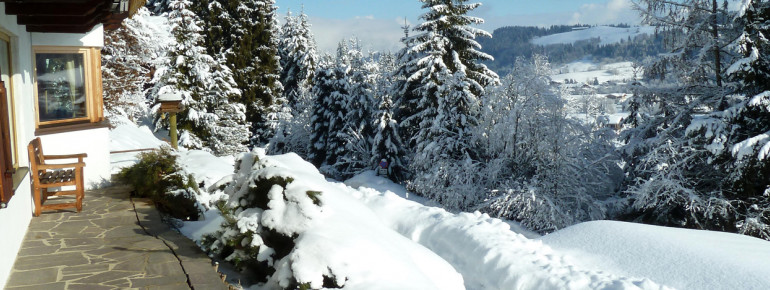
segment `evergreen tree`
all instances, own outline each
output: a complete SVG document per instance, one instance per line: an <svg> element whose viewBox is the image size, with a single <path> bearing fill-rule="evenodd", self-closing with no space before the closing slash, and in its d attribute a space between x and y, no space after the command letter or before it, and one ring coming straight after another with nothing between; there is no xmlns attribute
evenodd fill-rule
<svg viewBox="0 0 770 290"><path fill-rule="evenodd" d="M242 93L237 101L247 107L247 119L251 124L251 130L254 136L251 144L259 144L267 141L272 134L277 122L276 108L280 108L281 104L276 105L276 99L282 95L282 87L280 81L280 74L281 70L278 53L278 25L276 15L275 0L247 0L240 3L235 12L231 14L236 21L233 34L234 44L226 52L227 61L234 73L234 78Z"/></svg>
<svg viewBox="0 0 770 290"><path fill-rule="evenodd" d="M393 103L389 95L383 95L380 102L373 126L375 131L375 135L373 140L371 164L378 164L381 159L385 159L389 165L390 177L397 182L403 181L405 176L406 164L403 159L406 155L404 146L399 134L399 128L398 123L393 117Z"/></svg>
<svg viewBox="0 0 770 290"><path fill-rule="evenodd" d="M335 80L333 71L329 64L320 64L314 75L312 95L316 96L315 97L312 108L311 119L311 127L310 150L309 159L315 166L320 168L325 162L327 158L327 143L330 136L334 132L330 130L333 114L329 112L332 102L331 97Z"/></svg>
<svg viewBox="0 0 770 290"><path fill-rule="evenodd" d="M151 12L155 15L161 15L161 14L170 12L170 10L172 10L170 3L174 1L172 0L148 0L145 5L149 10Z"/></svg>
<svg viewBox="0 0 770 290"><path fill-rule="evenodd" d="M265 143L272 136L283 113L282 90L280 75L281 70L278 52L278 26L274 0L205 0L196 2L195 11L204 21L206 51L217 59L223 59L232 72L236 84L241 93L230 100L243 104L246 108L246 117L251 126L250 130L253 136L251 145Z"/></svg>
<svg viewBox="0 0 770 290"><path fill-rule="evenodd" d="M479 51L480 47L475 38L481 36L491 37L490 33L470 26L484 22L480 18L468 16L467 13L481 5L480 3L467 4L465 0L422 0L424 8L429 10L420 18L425 21L414 29L423 33L416 36L416 41L413 50L422 57L417 63L416 71L411 77L419 81L418 89L420 96L413 122L418 126L414 138L417 153L412 164L416 177L410 188L453 208L464 208L477 202L480 198L479 193L466 186L451 189L433 186L430 184L451 184L458 181L453 175L457 172L467 170L477 170L476 145L471 143L471 132L478 123L480 108L479 97L485 93L485 86L499 84L498 76L478 61L493 59L488 55ZM471 180L465 184L474 184Z"/></svg>
<svg viewBox="0 0 770 290"><path fill-rule="evenodd" d="M178 42L168 51L168 68L161 72L162 77L155 94L176 93L182 94L184 110L178 114L178 128L182 131L180 135L180 144L186 147L199 149L205 147L218 155L230 154L246 150L244 143L249 139L248 131L243 130L246 125L242 108L236 105L231 105L228 100L239 94L229 69L206 54L205 48L202 47L203 39L201 32L200 22L195 14L190 10L191 2L186 0L173 0L170 5L169 21L171 25L171 32Z"/></svg>
<svg viewBox="0 0 770 290"><path fill-rule="evenodd" d="M401 138L409 148L414 148L413 138L416 134L418 126L416 115L419 100L420 96L417 90L419 83L413 76L417 70L417 62L422 55L413 49L417 39L409 36L409 25L404 25L403 27L405 36L400 41L405 45L396 55L397 68L392 73L393 84L389 92L394 98L394 119L399 120L400 128Z"/></svg>
<svg viewBox="0 0 770 290"><path fill-rule="evenodd" d="M286 22L281 29L281 37L279 43L279 54L281 58L281 82L284 88L283 95L294 112L297 108L300 87L301 88L310 89L312 85L315 69L318 62L315 43L306 14L302 13L297 17L292 17L290 11L285 18Z"/></svg>
<svg viewBox="0 0 770 290"><path fill-rule="evenodd" d="M722 49L732 36L729 17L725 7L720 7L717 0L689 0L679 1L657 0L633 0L634 4L646 23L656 26L668 32L665 35L667 43L672 52L665 57L661 58L664 62L657 65L662 66L667 66L674 69L660 72L676 74L679 79L691 84L696 84L708 82L718 87L723 87L724 63L728 54Z"/></svg>
<svg viewBox="0 0 770 290"><path fill-rule="evenodd" d="M154 39L152 33L153 28L146 20L150 12L145 8L141 8L135 15L128 19L124 20L123 25L118 29L105 31L105 45L102 51L102 68L103 90L105 110L111 125L115 126L126 120L137 122L146 112L148 108L148 101L146 97L146 87L151 85L152 77L150 72L157 66L156 59L165 52L164 48L165 42L158 39Z"/></svg>
<svg viewBox="0 0 770 290"><path fill-rule="evenodd" d="M688 128L709 153L709 159L721 173L720 188L724 193L724 198L729 201L730 205L723 215L730 224L726 229L770 240L770 179L770 159L767 155L770 151L770 105L770 42L766 37L770 31L770 3L766 1L747 1L737 21L743 28L741 35L731 46L739 57L727 70L727 79L735 83L738 91L730 98L733 105L725 110L712 113Z"/></svg>

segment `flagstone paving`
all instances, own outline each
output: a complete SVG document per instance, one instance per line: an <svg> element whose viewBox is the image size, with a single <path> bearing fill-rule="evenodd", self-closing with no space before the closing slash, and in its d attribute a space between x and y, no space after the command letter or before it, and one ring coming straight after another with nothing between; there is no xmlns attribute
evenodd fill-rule
<svg viewBox="0 0 770 290"><path fill-rule="evenodd" d="M32 289L228 289L212 265L211 261L193 242L162 223L159 213L147 199L129 199L130 187L116 186L105 189L86 192L83 209L80 213L72 211L45 212L39 217L33 218L6 286L8 290Z"/></svg>

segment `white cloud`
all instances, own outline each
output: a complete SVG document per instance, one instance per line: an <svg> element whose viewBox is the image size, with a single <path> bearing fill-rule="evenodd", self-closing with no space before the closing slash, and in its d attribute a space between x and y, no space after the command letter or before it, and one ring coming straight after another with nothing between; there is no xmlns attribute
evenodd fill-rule
<svg viewBox="0 0 770 290"><path fill-rule="evenodd" d="M619 23L636 24L639 22L639 16L633 9L632 3L628 0L610 0L602 4L586 4L582 5L579 11L574 12L570 20L567 24L615 24Z"/></svg>
<svg viewBox="0 0 770 290"><path fill-rule="evenodd" d="M377 19L370 16L364 17L356 17L351 19L341 20L311 17L312 31L313 32L320 52L334 53L340 41L354 37L358 38L364 46L364 48L373 51L391 51L395 52L401 48L400 40L403 36L403 31L401 27L404 23L404 19Z"/></svg>

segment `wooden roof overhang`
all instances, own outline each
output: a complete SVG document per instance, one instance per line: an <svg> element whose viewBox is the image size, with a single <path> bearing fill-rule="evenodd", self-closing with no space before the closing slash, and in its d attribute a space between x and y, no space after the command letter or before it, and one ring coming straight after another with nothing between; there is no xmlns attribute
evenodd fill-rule
<svg viewBox="0 0 770 290"><path fill-rule="evenodd" d="M17 15L17 24L25 25L28 32L67 33L86 33L102 22L107 30L118 28L123 20L136 12L139 8L145 4L146 0L0 0L5 3L5 15Z"/></svg>

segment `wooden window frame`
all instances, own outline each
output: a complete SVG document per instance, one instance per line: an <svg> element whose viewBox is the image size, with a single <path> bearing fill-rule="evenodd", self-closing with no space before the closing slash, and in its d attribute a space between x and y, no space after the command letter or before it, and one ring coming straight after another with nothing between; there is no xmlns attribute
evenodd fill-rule
<svg viewBox="0 0 770 290"><path fill-rule="evenodd" d="M74 125L86 123L98 123L104 120L103 111L102 83L101 72L101 50L95 47L51 46L33 46L33 51L32 58L34 73L34 82L35 128L38 129ZM36 59L38 53L67 53L82 54L84 58L84 73L86 97L86 117L47 121L40 121L38 96L37 69Z"/></svg>

